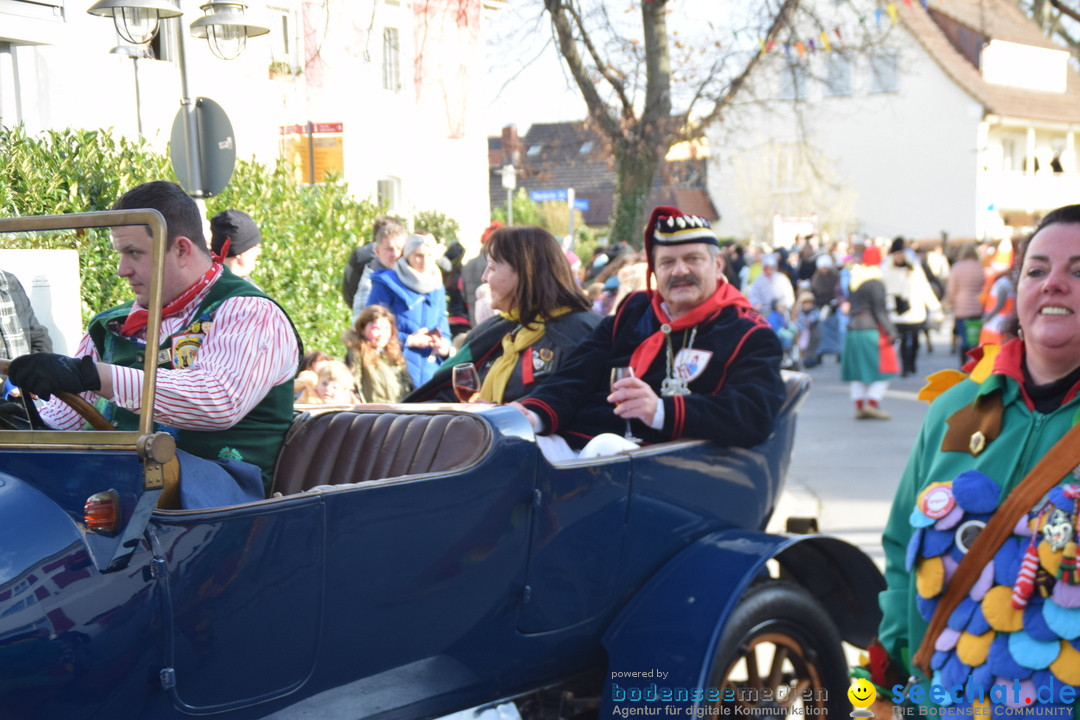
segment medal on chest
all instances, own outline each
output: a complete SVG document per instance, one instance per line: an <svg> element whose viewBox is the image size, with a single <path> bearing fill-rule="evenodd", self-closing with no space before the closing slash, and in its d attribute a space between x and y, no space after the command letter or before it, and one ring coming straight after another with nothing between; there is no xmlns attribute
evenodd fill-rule
<svg viewBox="0 0 1080 720"><path fill-rule="evenodd" d="M703 373L712 355L711 351L696 350L692 347L696 337L696 326L688 334L684 331L684 344L677 354L674 353L671 337L672 328L666 323L661 326L661 330L666 336L666 376L661 385L661 396L668 397L690 395L689 383Z"/></svg>

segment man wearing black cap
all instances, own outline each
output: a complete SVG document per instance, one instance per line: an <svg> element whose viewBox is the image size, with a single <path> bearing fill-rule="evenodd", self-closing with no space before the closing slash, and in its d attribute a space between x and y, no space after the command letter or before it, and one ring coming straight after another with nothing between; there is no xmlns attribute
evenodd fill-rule
<svg viewBox="0 0 1080 720"><path fill-rule="evenodd" d="M214 215L210 222L211 232L211 249L214 254L223 258L222 263L239 277L248 277L254 270L261 251L261 232L250 216L240 210L230 209Z"/></svg>
<svg viewBox="0 0 1080 720"><path fill-rule="evenodd" d="M628 431L648 443L686 437L707 439L724 445L750 447L767 439L784 397L784 384L780 376L781 347L777 337L740 292L723 277L723 259L716 236L703 218L686 215L674 207L655 208L645 234L645 248L657 288L629 294L614 316L607 316L557 371L519 405L539 435L559 433L571 448L581 448L601 433L621 436ZM610 384L611 369L629 366L635 375Z"/></svg>

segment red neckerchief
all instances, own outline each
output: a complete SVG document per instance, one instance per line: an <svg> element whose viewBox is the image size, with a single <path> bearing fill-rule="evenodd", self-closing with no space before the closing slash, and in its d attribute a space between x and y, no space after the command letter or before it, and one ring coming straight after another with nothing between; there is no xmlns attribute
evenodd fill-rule
<svg viewBox="0 0 1080 720"><path fill-rule="evenodd" d="M205 273L182 293L162 308L162 320L179 314L204 290L214 282L222 271L222 265L215 262ZM135 307L128 316L121 330L122 335L126 337L133 337L146 328L148 320L148 311L143 308Z"/></svg>
<svg viewBox="0 0 1080 720"><path fill-rule="evenodd" d="M1028 394L1023 369L1023 365L1026 349L1022 341L1017 337L1003 344L994 360L992 374L999 374L1013 378L1017 383L1026 404L1030 409L1034 409L1034 403ZM1063 400L1062 404L1069 402L1080 392L1080 382L1069 390ZM982 358L980 352L978 357Z"/></svg>
<svg viewBox="0 0 1080 720"><path fill-rule="evenodd" d="M725 281L721 283L713 294L700 305L676 320L671 320L662 307L662 299L659 292L653 291L651 306L662 327L668 326L669 333L659 330L644 340L632 354L630 362L636 377L643 377L652 363L663 347L665 339L670 333L689 328L714 319L726 308L732 306L752 309L751 305L741 292Z"/></svg>

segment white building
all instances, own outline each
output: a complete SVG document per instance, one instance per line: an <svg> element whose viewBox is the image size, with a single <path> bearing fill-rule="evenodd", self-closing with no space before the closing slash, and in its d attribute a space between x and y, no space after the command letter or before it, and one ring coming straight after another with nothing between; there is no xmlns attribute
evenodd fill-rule
<svg viewBox="0 0 1080 720"><path fill-rule="evenodd" d="M814 4L823 23L812 30L796 31L770 50L755 79L755 93L771 102L741 106L737 121L714 132L710 190L721 214L720 233L768 239L772 216L817 216L830 232L922 238L985 239L1007 236L1031 226L1048 209L1080 201L1076 135L1080 127L1080 76L1068 67L1068 52L1051 42L1010 0L934 0L870 5L864 15L854 16L849 3L820 0Z"/></svg>
<svg viewBox="0 0 1080 720"><path fill-rule="evenodd" d="M235 60L223 61L212 54L205 40L190 37L189 25L203 14L198 0L178 0L184 16L164 21L150 48L154 57L136 59L111 49L125 46L110 20L86 13L94 0L0 0L0 122L8 126L22 123L29 134L66 127L109 128L134 138L139 130L154 148L165 152L182 95L180 42L186 51L188 96L213 98L226 112L234 129L237 156L271 164L282 154L304 161L297 151L307 147L307 138L284 133L312 123L332 132L316 136L316 167L339 168L355 196L388 202L391 212L408 217L422 210L438 210L459 221L463 238L478 237L488 222L486 143L479 89L472 86L484 75L482 29L484 12L501 3L493 0L289 0L253 1L247 12L253 21L270 28L270 34L248 39L245 51Z"/></svg>

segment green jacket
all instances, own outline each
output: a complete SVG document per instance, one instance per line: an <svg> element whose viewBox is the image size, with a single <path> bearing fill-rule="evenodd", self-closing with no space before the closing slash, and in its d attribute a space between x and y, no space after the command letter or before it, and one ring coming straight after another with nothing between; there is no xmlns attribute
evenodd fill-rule
<svg viewBox="0 0 1080 720"><path fill-rule="evenodd" d="M965 515L951 528L937 531L937 520L914 541L919 514L929 506L919 503L920 493L933 483L946 483L950 490L962 482L958 476L972 470L985 474L983 500L996 507L1076 421L1080 407L1080 399L1071 396L1059 409L1045 415L1029 408L1020 387L1020 344L1016 342L1003 348L992 373L982 384L967 378L945 392L932 403L905 468L883 536L887 588L878 598L883 614L878 639L896 662L910 674L909 660L918 648L939 595L926 590L931 573L920 564L927 556L962 558L956 532L967 519L985 520L992 510L972 511L973 504L966 500ZM1020 561L1031 539L1015 534L995 558L994 585L1014 586ZM984 639L987 645L1001 636L1014 634L985 626L982 620L988 612L979 612L968 622L950 623L950 627ZM1000 434L984 441L984 447L975 454L979 439L972 440L976 430L987 427L987 418L1000 414ZM985 679L989 660L980 664L970 663L949 670L953 675L971 673L974 680ZM952 541L945 552L928 550L930 530L940 532L939 539ZM934 656L941 667L934 672L933 683L949 686L940 675L950 657L947 650ZM980 611L989 610L989 598L967 596ZM1028 609L1037 611L1044 602L1037 588ZM1009 637L992 646L999 657ZM1072 475L1062 479L1064 484L1078 482ZM1030 679L1045 679L1044 675L1030 674ZM920 594L917 583L927 582ZM959 663L959 651L952 651Z"/></svg>
<svg viewBox="0 0 1080 720"><path fill-rule="evenodd" d="M260 467L265 488L270 488L276 458L293 416L293 382L288 381L273 388L251 411L232 427L222 430L204 431L173 428L157 423L156 429L169 432L176 437L178 448L209 460L228 459L245 461ZM236 297L259 297L274 301L249 282L226 271L221 274L195 312L193 321L184 329L166 338L158 347L161 367L188 367L194 360L205 334L202 324L212 322L218 308L224 300ZM103 362L127 367L142 368L144 364L145 346L120 334L119 330L132 308L133 300L122 305L106 310L91 320L87 330ZM119 430L135 430L138 425L138 415L100 398L98 408ZM174 357L174 339L185 335L176 347L183 346L183 357Z"/></svg>

